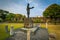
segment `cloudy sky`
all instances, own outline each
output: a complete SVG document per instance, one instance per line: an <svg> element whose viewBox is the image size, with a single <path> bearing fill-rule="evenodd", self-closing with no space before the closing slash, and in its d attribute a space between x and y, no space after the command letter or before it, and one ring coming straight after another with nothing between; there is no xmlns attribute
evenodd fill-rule
<svg viewBox="0 0 60 40"><path fill-rule="evenodd" d="M13 13L17 13L21 14L26 15L26 8L28 1L30 3L30 7L34 6L36 8L32 9L31 8L30 17L41 16L42 16L43 11L50 5L54 3L59 4L60 4L60 0L0 0L0 9L6 10Z"/></svg>

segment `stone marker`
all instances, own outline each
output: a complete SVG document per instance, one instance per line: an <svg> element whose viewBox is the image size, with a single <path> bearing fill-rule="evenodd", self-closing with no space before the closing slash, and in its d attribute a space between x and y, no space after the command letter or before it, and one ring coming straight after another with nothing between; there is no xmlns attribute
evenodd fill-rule
<svg viewBox="0 0 60 40"><path fill-rule="evenodd" d="M48 29L48 25L46 21L46 29Z"/></svg>
<svg viewBox="0 0 60 40"><path fill-rule="evenodd" d="M5 26L5 31L8 32L8 25Z"/></svg>
<svg viewBox="0 0 60 40"><path fill-rule="evenodd" d="M10 35L14 35L14 28L15 27L11 26L10 31Z"/></svg>

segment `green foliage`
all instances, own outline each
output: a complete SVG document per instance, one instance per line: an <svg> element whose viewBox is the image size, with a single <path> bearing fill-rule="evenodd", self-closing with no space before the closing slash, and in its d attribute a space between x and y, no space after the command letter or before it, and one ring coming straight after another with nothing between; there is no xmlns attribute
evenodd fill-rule
<svg viewBox="0 0 60 40"><path fill-rule="evenodd" d="M33 22L36 23L41 23L42 22L40 18L39 17L35 17L35 19L33 19Z"/></svg>
<svg viewBox="0 0 60 40"><path fill-rule="evenodd" d="M6 15L10 12L3 10L1 10L0 8L0 18L5 21Z"/></svg>
<svg viewBox="0 0 60 40"><path fill-rule="evenodd" d="M12 21L12 19L16 16L12 13L10 13L6 15L6 20L8 21Z"/></svg>
<svg viewBox="0 0 60 40"><path fill-rule="evenodd" d="M0 18L0 22L3 22L2 18Z"/></svg>
<svg viewBox="0 0 60 40"><path fill-rule="evenodd" d="M59 19L60 21L60 5L56 4L53 4L51 5L47 8L46 9L43 13L43 16L47 18L48 16L51 20L55 21Z"/></svg>
<svg viewBox="0 0 60 40"><path fill-rule="evenodd" d="M51 5L47 8L46 9L43 13L43 16L48 17L52 16L52 17L56 16L54 17L58 17L58 14L60 14L60 5L56 4L53 4Z"/></svg>
<svg viewBox="0 0 60 40"><path fill-rule="evenodd" d="M0 22L22 22L21 19L23 20L26 16L21 14L17 14L11 13L7 11L3 10L0 9Z"/></svg>
<svg viewBox="0 0 60 40"><path fill-rule="evenodd" d="M42 21L38 19L37 19L33 22L36 23L40 23Z"/></svg>

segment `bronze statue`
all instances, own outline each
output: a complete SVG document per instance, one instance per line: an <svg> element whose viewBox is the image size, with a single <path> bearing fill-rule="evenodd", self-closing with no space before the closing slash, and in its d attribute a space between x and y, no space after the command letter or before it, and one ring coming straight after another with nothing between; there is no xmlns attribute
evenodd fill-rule
<svg viewBox="0 0 60 40"><path fill-rule="evenodd" d="M27 7L27 17L29 18L30 13L30 9L33 9L35 7L29 7L30 4L28 2Z"/></svg>
<svg viewBox="0 0 60 40"><path fill-rule="evenodd" d="M32 26L33 24L32 24L32 20L29 18L29 15L30 15L30 9L33 9L34 7L29 7L30 4L28 2L26 10L27 10L27 18L24 19L24 26L25 28L31 28L30 26ZM32 25L31 24L32 24Z"/></svg>

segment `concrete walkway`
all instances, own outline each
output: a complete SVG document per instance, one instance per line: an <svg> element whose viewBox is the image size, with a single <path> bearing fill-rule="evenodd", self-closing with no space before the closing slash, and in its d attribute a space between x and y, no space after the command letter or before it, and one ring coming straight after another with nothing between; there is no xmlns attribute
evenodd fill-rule
<svg viewBox="0 0 60 40"><path fill-rule="evenodd" d="M31 32L30 35L30 40L49 40L49 37L47 29L42 28L38 28L35 32ZM27 40L27 31L22 30L18 29L19 30L15 30L15 32L14 36L11 37L6 40Z"/></svg>

